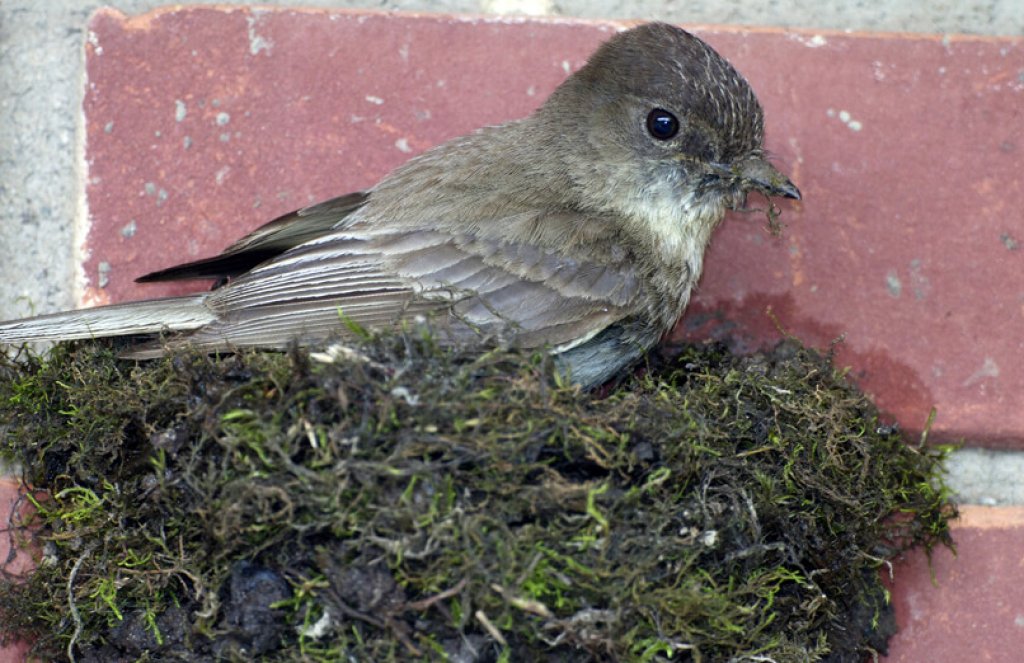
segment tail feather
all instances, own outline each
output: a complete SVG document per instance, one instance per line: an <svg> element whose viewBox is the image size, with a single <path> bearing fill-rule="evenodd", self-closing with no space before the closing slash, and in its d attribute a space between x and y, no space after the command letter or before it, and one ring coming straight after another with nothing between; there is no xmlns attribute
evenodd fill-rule
<svg viewBox="0 0 1024 663"><path fill-rule="evenodd" d="M181 331L197 329L215 320L215 314L204 304L205 294L148 300L68 311L0 323L0 343L13 343L68 340L156 333L166 330Z"/></svg>

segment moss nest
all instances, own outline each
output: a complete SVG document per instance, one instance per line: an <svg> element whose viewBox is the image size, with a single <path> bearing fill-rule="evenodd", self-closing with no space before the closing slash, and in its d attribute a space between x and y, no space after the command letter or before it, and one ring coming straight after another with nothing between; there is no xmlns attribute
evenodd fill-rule
<svg viewBox="0 0 1024 663"><path fill-rule="evenodd" d="M489 661L860 661L884 648L894 626L881 576L887 559L913 546L950 545L948 522L955 514L940 473L945 450L908 443L827 359L789 340L766 353L738 358L719 345L677 347L651 359L648 368L597 395L558 380L546 356L438 346L425 333L375 337L330 352L248 353L215 357L185 352L147 363L124 362L110 343L61 344L43 356L21 351L0 361L0 433L5 454L17 460L35 508L5 532L34 553L38 566L30 575L0 580L0 620L6 635L31 638L35 654L48 660Z"/></svg>

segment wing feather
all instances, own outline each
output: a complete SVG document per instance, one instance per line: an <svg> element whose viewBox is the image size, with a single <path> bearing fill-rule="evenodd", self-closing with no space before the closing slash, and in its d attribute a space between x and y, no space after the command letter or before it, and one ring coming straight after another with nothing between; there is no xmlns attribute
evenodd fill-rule
<svg viewBox="0 0 1024 663"><path fill-rule="evenodd" d="M137 277L136 282L151 282L196 279L220 279L233 278L293 248L327 234L343 225L352 213L364 204L368 196L366 192L357 192L335 198L279 217L267 223L230 245L221 253L215 256L182 264Z"/></svg>
<svg viewBox="0 0 1024 663"><path fill-rule="evenodd" d="M503 233L485 239L479 232L445 233L441 223L417 230L376 225L356 218L342 228L291 249L209 294L206 304L219 315L217 321L193 333L187 341L200 345L285 346L293 339L309 339L347 333L338 311L355 323L369 327L394 324L422 315L447 311L456 335L479 332L499 335L520 346L573 346L632 313L630 305L641 283L633 262L625 251L601 256L572 250L571 245L544 248ZM574 222L584 224L590 220L581 214ZM492 227L503 227L503 220L495 219ZM543 217L529 222L542 227ZM524 214L511 223L524 224Z"/></svg>

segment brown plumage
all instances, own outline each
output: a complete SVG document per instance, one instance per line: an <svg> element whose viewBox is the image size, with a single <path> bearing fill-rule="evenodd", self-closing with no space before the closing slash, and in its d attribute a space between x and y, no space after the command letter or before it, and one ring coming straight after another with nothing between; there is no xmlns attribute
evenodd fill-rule
<svg viewBox="0 0 1024 663"><path fill-rule="evenodd" d="M763 112L747 82L722 58L694 35L666 24L649 24L618 34L606 43L531 116L455 139L409 161L367 192L343 196L277 219L235 243L219 256L143 276L142 281L194 278L220 278L221 286L199 295L109 306L0 324L0 342L175 332L164 344L187 344L213 351L242 347L282 348L293 342L313 344L346 332L338 313L365 327L392 325L424 315L440 316L444 335L461 338L482 334L497 336L518 347L551 347L579 383L593 385L608 378L648 350L678 319L699 276L709 236L727 209L742 206L748 191L799 198L798 190L763 158ZM159 355L166 346L152 342L127 353L139 359Z"/></svg>

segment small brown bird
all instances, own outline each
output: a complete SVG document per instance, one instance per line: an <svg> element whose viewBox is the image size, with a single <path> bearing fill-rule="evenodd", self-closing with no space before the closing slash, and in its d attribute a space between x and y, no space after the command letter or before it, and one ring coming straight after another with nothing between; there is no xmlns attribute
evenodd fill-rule
<svg viewBox="0 0 1024 663"><path fill-rule="evenodd" d="M243 347L282 348L294 342L310 345L347 332L341 316L367 328L381 327L436 314L450 339L494 335L517 347L549 347L574 380L586 386L598 385L641 357L674 325L687 304L712 232L728 210L743 207L748 192L799 199L799 190L767 161L763 148L763 112L744 77L704 42L678 27L653 22L618 34L607 42L530 117L482 129L429 150L396 170L369 191L342 196L276 219L233 244L220 255L144 276L139 281L218 278L220 287L195 295L120 304L0 323L0 343L174 332L162 342L151 341L126 352L132 358L158 357L166 347L189 345L212 351Z"/></svg>

